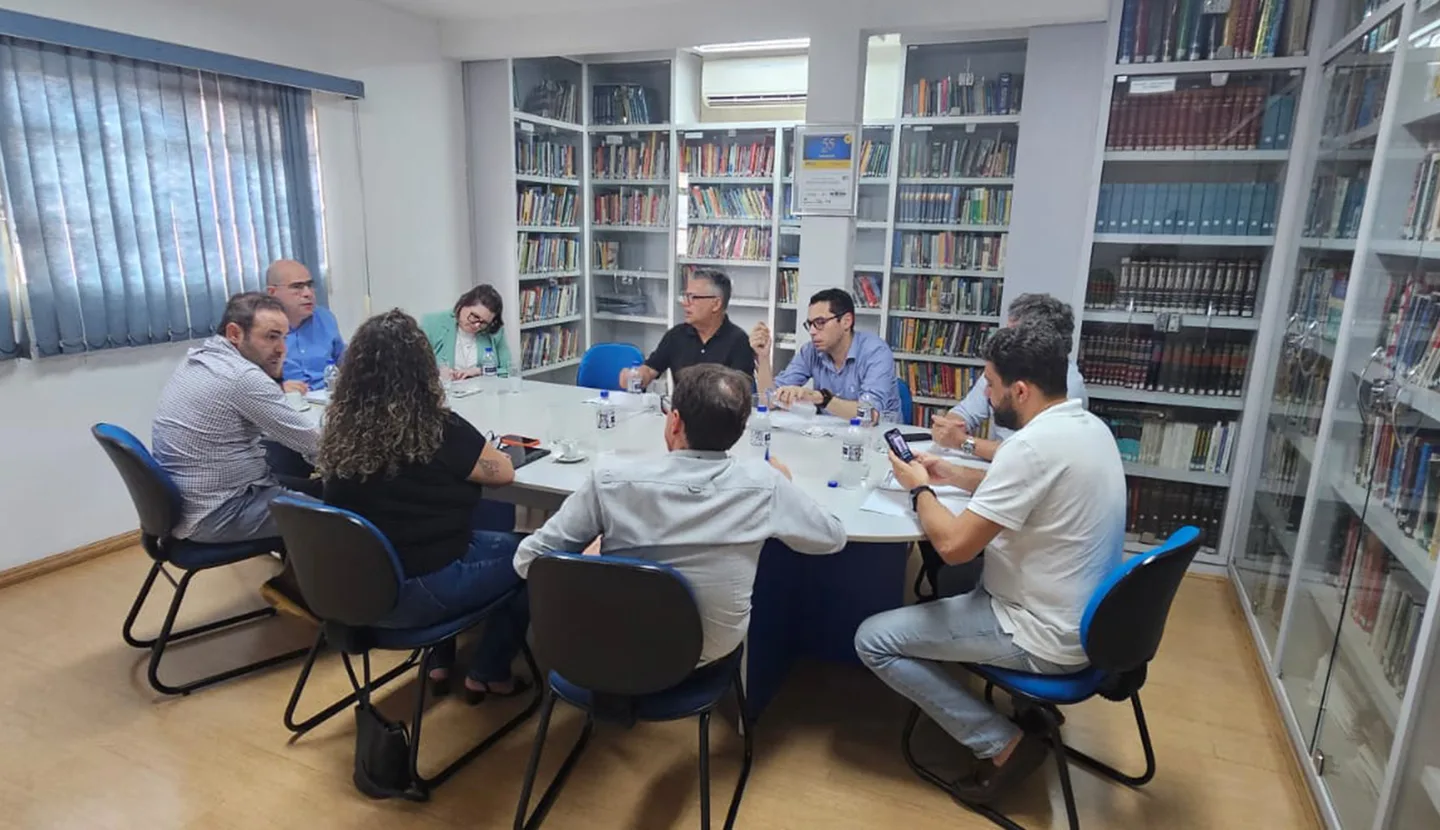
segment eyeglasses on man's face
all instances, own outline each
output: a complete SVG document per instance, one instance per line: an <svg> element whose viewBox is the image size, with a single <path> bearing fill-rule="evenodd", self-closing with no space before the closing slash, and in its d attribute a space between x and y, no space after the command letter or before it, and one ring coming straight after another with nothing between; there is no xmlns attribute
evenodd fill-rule
<svg viewBox="0 0 1440 830"><path fill-rule="evenodd" d="M283 287L291 291L298 293L309 291L314 289L314 284L313 280L298 281L286 284Z"/></svg>
<svg viewBox="0 0 1440 830"><path fill-rule="evenodd" d="M687 292L681 295L681 302L689 304L701 300L714 299L718 299L720 295L714 294L703 294Z"/></svg>
<svg viewBox="0 0 1440 830"><path fill-rule="evenodd" d="M802 324L806 331L814 331L822 328L827 325L830 321L839 319L840 315L828 315L805 320Z"/></svg>

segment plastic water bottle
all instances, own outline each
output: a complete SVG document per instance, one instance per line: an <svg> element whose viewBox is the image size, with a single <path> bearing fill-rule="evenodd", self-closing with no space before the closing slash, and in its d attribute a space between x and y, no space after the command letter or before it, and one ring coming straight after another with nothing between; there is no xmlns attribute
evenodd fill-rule
<svg viewBox="0 0 1440 830"><path fill-rule="evenodd" d="M641 364L637 363L630 367L629 373L627 377L627 393L634 395L639 395L643 393L642 380L639 370Z"/></svg>
<svg viewBox="0 0 1440 830"><path fill-rule="evenodd" d="M338 365L332 362L325 367L323 374L324 389L333 391L339 375L339 369Z"/></svg>
<svg viewBox="0 0 1440 830"><path fill-rule="evenodd" d="M771 442L772 430L768 407L762 404L750 416L748 425L749 441L753 455L762 458L767 458Z"/></svg>
<svg viewBox="0 0 1440 830"><path fill-rule="evenodd" d="M596 447L597 453L603 453L612 450L613 436L617 423L617 414L615 406L609 395L609 390L600 390L600 402L597 409L596 424Z"/></svg>
<svg viewBox="0 0 1440 830"><path fill-rule="evenodd" d="M495 379L498 375L498 362L494 352L493 347L486 347L480 359L480 368L482 377L488 380Z"/></svg>
<svg viewBox="0 0 1440 830"><path fill-rule="evenodd" d="M858 417L851 419L849 427L841 434L841 468L839 478L840 486L847 489L853 489L863 485L867 471L866 464L866 435L861 426L861 421Z"/></svg>

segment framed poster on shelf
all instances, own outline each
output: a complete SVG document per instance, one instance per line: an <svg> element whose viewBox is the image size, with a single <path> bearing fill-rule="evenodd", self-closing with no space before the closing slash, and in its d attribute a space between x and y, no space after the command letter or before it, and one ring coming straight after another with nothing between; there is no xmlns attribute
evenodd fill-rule
<svg viewBox="0 0 1440 830"><path fill-rule="evenodd" d="M855 216L858 190L857 172L860 125L839 125L805 124L796 127L794 178L794 213L803 216Z"/></svg>

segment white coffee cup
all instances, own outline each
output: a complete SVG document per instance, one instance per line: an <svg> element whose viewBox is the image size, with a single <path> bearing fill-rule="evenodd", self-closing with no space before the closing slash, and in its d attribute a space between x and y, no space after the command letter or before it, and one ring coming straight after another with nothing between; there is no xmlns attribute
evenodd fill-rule
<svg viewBox="0 0 1440 830"><path fill-rule="evenodd" d="M305 403L303 395L300 391L291 390L285 392L285 399L290 408L296 411L303 411L305 407Z"/></svg>

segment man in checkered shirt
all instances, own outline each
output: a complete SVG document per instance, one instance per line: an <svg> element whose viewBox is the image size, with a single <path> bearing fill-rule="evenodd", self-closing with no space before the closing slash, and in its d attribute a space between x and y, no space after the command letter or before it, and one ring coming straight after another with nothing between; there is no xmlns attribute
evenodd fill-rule
<svg viewBox="0 0 1440 830"><path fill-rule="evenodd" d="M267 463L262 438L278 442L312 459L319 441L319 423L289 407L278 381L284 364L289 323L281 302L257 291L230 297L216 334L190 350L162 392L152 430L153 456L175 481L182 498L181 516L173 534L207 544L279 536L268 507L275 497L290 492L278 484Z"/></svg>

